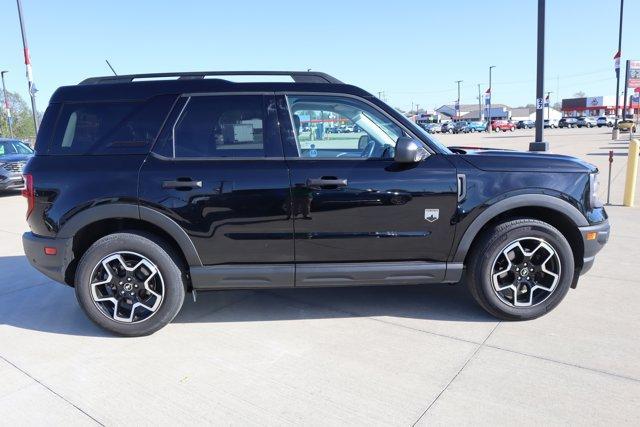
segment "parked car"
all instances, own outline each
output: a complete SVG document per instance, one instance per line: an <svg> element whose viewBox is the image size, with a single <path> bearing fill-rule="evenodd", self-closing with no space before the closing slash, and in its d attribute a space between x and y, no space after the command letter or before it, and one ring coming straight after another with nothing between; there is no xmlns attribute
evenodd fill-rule
<svg viewBox="0 0 640 427"><path fill-rule="evenodd" d="M598 168L568 156L511 151L447 149L394 109L363 90L319 72L289 72L292 83L269 83L269 72L262 83L233 83L213 77L230 72L206 73L176 73L176 79L166 80L166 74L97 77L55 91L42 119L34 154L24 169L28 232L23 235L24 252L32 265L48 277L73 287L80 306L92 321L111 332L129 336L149 335L173 320L187 295L207 290L448 283L464 283L480 306L497 318L512 320L534 319L554 309L591 265L610 235L606 211L597 196ZM329 141L299 139L295 128L300 116L311 114L336 115L359 126L363 136Z"/></svg>
<svg viewBox="0 0 640 427"><path fill-rule="evenodd" d="M0 138L0 192L23 189L24 183L22 174L24 166L33 155L33 150L21 141L12 139Z"/></svg>
<svg viewBox="0 0 640 427"><path fill-rule="evenodd" d="M558 126L558 120L556 119L544 119L543 124L545 128L557 128Z"/></svg>
<svg viewBox="0 0 640 427"><path fill-rule="evenodd" d="M516 127L512 122L505 120L496 120L492 122L492 130L495 131L502 130L503 132L510 131L514 131Z"/></svg>
<svg viewBox="0 0 640 427"><path fill-rule="evenodd" d="M521 120L516 123L516 128L519 129L528 129L535 128L535 121L531 120Z"/></svg>
<svg viewBox="0 0 640 427"><path fill-rule="evenodd" d="M611 116L601 116L597 118L596 123L598 127L602 127L605 126L609 127L613 127L615 122L615 118Z"/></svg>
<svg viewBox="0 0 640 427"><path fill-rule="evenodd" d="M468 131L468 122L466 121L459 121L454 123L453 128L453 133L467 133Z"/></svg>
<svg viewBox="0 0 640 427"><path fill-rule="evenodd" d="M577 128L587 127L589 128L597 126L597 121L595 117L587 116L582 116L577 119L576 124Z"/></svg>
<svg viewBox="0 0 640 427"><path fill-rule="evenodd" d="M487 130L487 126L486 122L482 121L472 121L467 123L467 128L468 132L483 132Z"/></svg>
<svg viewBox="0 0 640 427"><path fill-rule="evenodd" d="M564 117L559 120L558 125L559 128L571 128L576 127L577 123L577 119L574 117Z"/></svg>
<svg viewBox="0 0 640 427"><path fill-rule="evenodd" d="M423 126L425 130L429 133L433 134L441 132L442 124L438 123L428 123Z"/></svg>
<svg viewBox="0 0 640 427"><path fill-rule="evenodd" d="M623 132L628 132L630 131L634 133L636 132L636 125L633 120L626 119L625 120L619 121L618 124L618 129Z"/></svg>
<svg viewBox="0 0 640 427"><path fill-rule="evenodd" d="M441 129L441 133L453 133L454 131L454 122L446 122L442 124Z"/></svg>

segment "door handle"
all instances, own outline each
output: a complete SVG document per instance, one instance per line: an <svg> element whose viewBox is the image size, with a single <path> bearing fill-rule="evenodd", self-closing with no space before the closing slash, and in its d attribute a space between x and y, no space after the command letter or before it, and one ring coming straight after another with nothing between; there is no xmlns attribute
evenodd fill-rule
<svg viewBox="0 0 640 427"><path fill-rule="evenodd" d="M180 178L173 180L163 181L162 186L163 189L189 189L202 188L204 182L200 181L194 181L189 178L183 179L184 178Z"/></svg>
<svg viewBox="0 0 640 427"><path fill-rule="evenodd" d="M306 186L309 187L347 187L348 183L347 179L343 179L332 177L324 177L320 178L308 178L306 181Z"/></svg>

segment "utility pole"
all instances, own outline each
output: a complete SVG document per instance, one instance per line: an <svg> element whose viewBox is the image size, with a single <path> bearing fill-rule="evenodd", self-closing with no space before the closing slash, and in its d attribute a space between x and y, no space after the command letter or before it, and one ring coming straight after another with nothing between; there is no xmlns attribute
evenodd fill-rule
<svg viewBox="0 0 640 427"><path fill-rule="evenodd" d="M543 114L544 102L543 98L544 94L544 63L545 41L545 0L538 0L537 40L537 73L536 96L536 122L535 141L529 144L529 151L548 151L548 143L544 141L544 131Z"/></svg>
<svg viewBox="0 0 640 427"><path fill-rule="evenodd" d="M23 47L26 70L26 75L28 82L28 87L31 100L33 119L34 123L35 133L37 135L39 125L38 121L35 97L36 89L33 81L32 70L28 45L26 35L26 31L23 16L21 0L16 0L17 4Z"/></svg>
<svg viewBox="0 0 640 427"><path fill-rule="evenodd" d="M618 42L618 50L614 58L615 63L616 81L616 93L615 91L616 98L615 117L614 126L612 134L612 139L617 139L618 135L619 100L620 87L620 67L622 40L623 16L624 4L624 0L621 0L620 5L619 27Z"/></svg>
<svg viewBox="0 0 640 427"><path fill-rule="evenodd" d="M483 117L481 105L481 84L478 84L478 107L479 105L478 115L479 121L483 121Z"/></svg>
<svg viewBox="0 0 640 427"><path fill-rule="evenodd" d="M6 109L8 125L10 133L11 138L15 137L14 136L12 124L12 118L11 114L9 101L7 92L5 84L5 79L4 75L9 72L5 70L0 72L1 74L2 85L3 89L4 103L5 109Z"/></svg>
<svg viewBox="0 0 640 427"><path fill-rule="evenodd" d="M488 116L488 120L487 129L490 134L492 130L491 125L491 119L492 111L491 113L492 93L492 69L496 67L494 66L490 66L489 69L489 95L488 112L487 110Z"/></svg>
<svg viewBox="0 0 640 427"><path fill-rule="evenodd" d="M456 81L457 85L457 99L456 112L456 116L459 121L460 118L460 86L461 82L464 82L462 80L458 80Z"/></svg>

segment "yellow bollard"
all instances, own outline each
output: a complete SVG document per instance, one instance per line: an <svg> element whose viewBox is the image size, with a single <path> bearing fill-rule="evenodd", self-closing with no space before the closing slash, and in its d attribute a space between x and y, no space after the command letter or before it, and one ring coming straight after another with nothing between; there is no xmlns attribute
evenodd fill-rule
<svg viewBox="0 0 640 427"><path fill-rule="evenodd" d="M635 192L638 168L638 157L640 153L640 141L637 139L632 139L629 144L628 161L624 196L624 200L623 202L624 206L632 207L634 204Z"/></svg>

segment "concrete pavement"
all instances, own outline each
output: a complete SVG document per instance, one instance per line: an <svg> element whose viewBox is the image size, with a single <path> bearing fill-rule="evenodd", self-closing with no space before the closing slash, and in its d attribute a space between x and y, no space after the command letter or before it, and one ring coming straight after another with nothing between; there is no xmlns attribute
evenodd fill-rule
<svg viewBox="0 0 640 427"><path fill-rule="evenodd" d="M53 283L29 266L22 253L20 234L27 228L23 220L25 204L20 196L0 196L0 419L2 424L164 424L307 424L312 425L537 424L637 425L640 418L640 337L639 284L636 268L640 241L639 209L614 206L608 209L613 227L610 243L600 254L593 269L551 314L530 322L498 322L478 308L462 287L441 285L400 287L214 292L199 295L196 305L189 298L175 322L152 336L133 339L114 338L91 324L78 308L72 289ZM616 147L612 203L621 203L625 161L623 142L612 143L603 129L548 131L554 153L577 155L605 169L609 147ZM448 145L483 145L523 149L532 137L529 131L494 135L446 135L440 139Z"/></svg>

